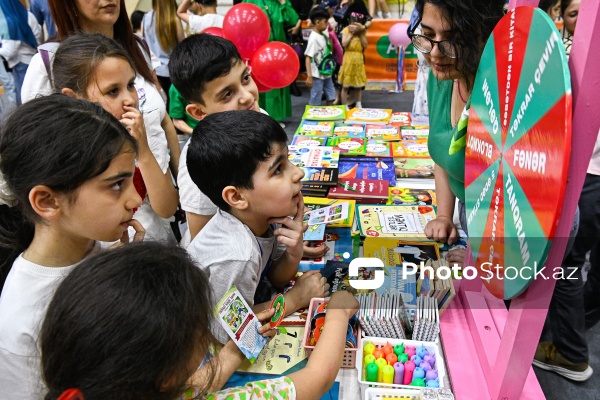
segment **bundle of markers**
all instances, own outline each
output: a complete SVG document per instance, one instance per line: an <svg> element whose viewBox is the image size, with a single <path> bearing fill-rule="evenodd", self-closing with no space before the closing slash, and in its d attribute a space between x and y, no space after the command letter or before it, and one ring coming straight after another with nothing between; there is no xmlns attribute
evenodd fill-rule
<svg viewBox="0 0 600 400"><path fill-rule="evenodd" d="M436 368L436 355L432 354L422 345L418 348L414 346L401 344L397 344L393 346L389 343L379 349L371 342L366 342L363 349L365 370L364 371L365 381L381 383L407 385L421 387L439 388L439 382L438 372Z"/></svg>
<svg viewBox="0 0 600 400"><path fill-rule="evenodd" d="M366 336L381 337L399 339L405 339L407 334L411 329L410 322L407 316L403 300L400 294L396 295L385 294L381 295L375 293L359 294L359 309L358 314L359 322Z"/></svg>
<svg viewBox="0 0 600 400"><path fill-rule="evenodd" d="M437 304L437 300L433 297L425 296L422 295L417 298L417 309L415 315L415 320L412 335L412 340L427 341L435 341L440 331L439 324L439 312Z"/></svg>

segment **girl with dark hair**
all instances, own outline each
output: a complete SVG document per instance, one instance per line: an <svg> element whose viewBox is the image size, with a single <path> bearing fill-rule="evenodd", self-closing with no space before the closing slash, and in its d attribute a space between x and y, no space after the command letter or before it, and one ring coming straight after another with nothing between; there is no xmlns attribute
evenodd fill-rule
<svg viewBox="0 0 600 400"><path fill-rule="evenodd" d="M563 27L561 31L567 57L570 55L570 52L573 41L573 35L574 33L578 15L581 2L581 0L561 0L560 9L560 14L563 20Z"/></svg>
<svg viewBox="0 0 600 400"><path fill-rule="evenodd" d="M140 102L139 106L144 118L146 129L157 134L151 136L162 139L150 145L161 150L162 155L159 163L165 173L170 162L172 172L175 176L178 168L180 148L175 129L166 111L165 103L160 93L161 88L153 71L150 52L144 40L134 34L125 7L125 0L48 0L51 11L57 27L57 41L60 42L70 35L81 33L98 33L115 40L122 46L133 61L137 76L135 84ZM47 95L53 92L51 73L54 54L58 46L54 41L39 47L39 52L32 59L23 83L22 96L24 102L41 95Z"/></svg>
<svg viewBox="0 0 600 400"><path fill-rule="evenodd" d="M287 376L247 383L244 387L229 388L215 393L222 378L223 366L216 359L241 362L243 357L237 348L226 358L218 356L196 371L213 340L209 327L212 322L209 280L183 249L146 241L100 254L84 261L69 274L59 286L49 306L41 331L42 371L48 390L45 400L57 400L65 391L78 392L87 400L104 399L118 400L133 399L267 399L319 399L331 386L342 361L348 320L357 310L358 303L349 292L339 291L332 296L327 310L325 327L306 367ZM262 320L266 312L273 316L272 309L257 315ZM199 371L203 373L203 379L197 379Z"/></svg>
<svg viewBox="0 0 600 400"><path fill-rule="evenodd" d="M421 33L415 33L416 27L411 34L412 42L417 50L421 52L432 69L427 84L430 125L429 151L435 163L435 179L438 204L437 218L429 222L425 229L427 236L437 241L453 243L457 238L457 231L453 221L455 199L459 198L459 213L462 229L466 231L464 172L465 163L466 125L470 103L470 97L484 45L497 23L503 16L504 0L417 0L416 7L420 17L417 26ZM460 257L459 262L465 257L461 251Z"/></svg>
<svg viewBox="0 0 600 400"><path fill-rule="evenodd" d="M137 149L135 140L124 127L99 105L57 94L32 100L15 110L4 123L0 136L0 255L0 272L5 280L0 297L0 386L4 398L40 398L38 331L47 306L58 283L82 260L99 249L98 241L130 241L126 231L130 225L138 232L136 240L143 239L143 227L132 218L134 208L140 205L141 199L135 190L132 180Z"/></svg>
<svg viewBox="0 0 600 400"><path fill-rule="evenodd" d="M169 224L163 224L164 219L173 215L177 207L179 199L169 171L163 172L159 163L160 153L154 154L149 144L154 138L148 136L142 115L138 108L138 94L134 85L135 73L132 60L118 43L102 35L77 34L66 38L60 45L56 52L53 71L55 91L77 98L83 98L100 104L126 127L138 142L138 150L136 178L136 188L144 201L135 213L135 218L145 227L147 240L175 241ZM135 233L130 229L130 237Z"/></svg>
<svg viewBox="0 0 600 400"><path fill-rule="evenodd" d="M548 14L548 15L553 21L557 19L560 15L561 7L561 0L540 0L538 6L541 9Z"/></svg>

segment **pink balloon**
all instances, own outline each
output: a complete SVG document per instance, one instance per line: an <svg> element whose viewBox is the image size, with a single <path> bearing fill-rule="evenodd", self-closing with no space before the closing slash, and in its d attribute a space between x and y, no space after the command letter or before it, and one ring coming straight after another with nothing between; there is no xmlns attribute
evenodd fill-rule
<svg viewBox="0 0 600 400"><path fill-rule="evenodd" d="M234 43L243 59L250 59L257 49L269 41L270 33L270 26L268 18L264 11L254 4L246 3L241 3L232 7L225 16L223 23L223 27L224 37Z"/></svg>
<svg viewBox="0 0 600 400"><path fill-rule="evenodd" d="M297 55L291 46L285 43L276 41L267 43L259 48L254 55L251 62L253 76L264 85L276 89L282 88L290 85L296 79L299 69L299 60Z"/></svg>
<svg viewBox="0 0 600 400"><path fill-rule="evenodd" d="M201 33L211 34L212 35L224 38L225 37L224 34L223 29L216 27L209 27L200 32Z"/></svg>
<svg viewBox="0 0 600 400"><path fill-rule="evenodd" d="M397 47L406 47L412 42L407 33L408 24L404 23L397 23L391 27L389 33L389 37L390 43Z"/></svg>

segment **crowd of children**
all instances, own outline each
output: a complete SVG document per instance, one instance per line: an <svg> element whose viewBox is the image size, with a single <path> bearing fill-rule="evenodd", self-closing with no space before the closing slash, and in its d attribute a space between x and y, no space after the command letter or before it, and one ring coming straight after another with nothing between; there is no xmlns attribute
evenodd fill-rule
<svg viewBox="0 0 600 400"><path fill-rule="evenodd" d="M175 84L169 88L183 119L197 122L192 140L186 145L177 169L169 171L169 146L166 129L160 129L163 112L154 103L160 90L146 75L151 64L146 42L136 39L129 24L125 33L116 31L121 13L118 8L93 20L93 12L76 3L75 21L58 21L59 41L42 46L24 84L25 104L6 115L0 133L0 244L2 288L0 303L0 386L6 398L58 398L65 393L80 392L85 399L141 397L163 399L240 396L251 395L272 398L320 398L331 386L341 364L348 320L357 310L357 301L347 293L333 295L324 333L305 368L286 376L219 392L243 359L243 355L219 328L211 314L214 304L234 284L263 322L272 316L268 300L295 278L303 252L304 206L299 187L303 172L287 159L287 136L278 123L258 107L258 90L234 45L222 38L204 34L191 36L177 44L169 56L167 72L162 74ZM285 296L287 314L307 306L313 297L327 297L329 285L317 271L301 275ZM190 234L189 247L176 246L166 219L174 214L179 200L187 214ZM141 27L157 25L158 9ZM132 56L132 42L144 57L147 64ZM273 336L267 324L258 333Z"/></svg>

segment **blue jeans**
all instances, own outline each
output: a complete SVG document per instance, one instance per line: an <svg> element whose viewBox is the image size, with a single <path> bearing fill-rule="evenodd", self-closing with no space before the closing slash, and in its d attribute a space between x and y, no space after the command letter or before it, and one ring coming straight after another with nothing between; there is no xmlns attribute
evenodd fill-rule
<svg viewBox="0 0 600 400"><path fill-rule="evenodd" d="M12 68L12 74L15 82L16 88L16 94L17 104L20 105L21 103L21 90L26 72L29 64L25 64L21 62L17 64Z"/></svg>
<svg viewBox="0 0 600 400"><path fill-rule="evenodd" d="M326 96L327 101L334 101L336 96L332 78L329 77L325 79L317 78L313 78L313 84L310 95L309 105L317 106L321 105L321 98L324 91Z"/></svg>

